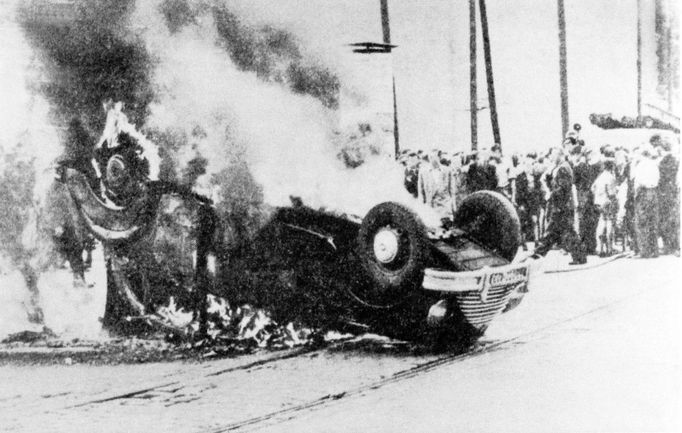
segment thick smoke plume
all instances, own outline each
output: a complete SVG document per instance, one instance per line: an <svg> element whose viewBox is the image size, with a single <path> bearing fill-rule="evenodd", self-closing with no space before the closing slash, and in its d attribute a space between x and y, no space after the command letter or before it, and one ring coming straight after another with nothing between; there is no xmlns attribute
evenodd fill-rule
<svg viewBox="0 0 682 433"><path fill-rule="evenodd" d="M150 104L147 125L155 129L177 131L176 135L192 136L194 141L187 162L200 155L207 159L205 183L225 192L217 180L224 180L223 171L245 163L258 188L262 188L264 203L277 206L290 204L290 196L298 196L309 206L363 216L374 204L391 199L418 207L402 188L402 173L395 164L379 152L364 152L365 161L359 167L350 169L342 157L350 141L359 139L339 130L338 95L341 84L338 78L325 67L313 52L308 52L294 34L268 26L255 27L241 21L223 4L190 3L177 1L139 4L131 19L131 26L146 44L147 50L155 61L153 80L157 86L155 100ZM435 217L424 208L419 211L432 224L437 223ZM367 147L372 148L372 137L366 137ZM172 11L181 11L179 19Z"/></svg>

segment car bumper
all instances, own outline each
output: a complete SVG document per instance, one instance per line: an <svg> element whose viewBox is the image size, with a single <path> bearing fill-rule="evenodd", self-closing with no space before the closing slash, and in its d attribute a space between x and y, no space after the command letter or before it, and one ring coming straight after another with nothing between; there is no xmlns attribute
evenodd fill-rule
<svg viewBox="0 0 682 433"><path fill-rule="evenodd" d="M529 282L534 274L538 272L539 261L533 260L521 263L517 263L496 267L487 267L474 271L455 272L426 268L422 285L425 290L441 293L448 301L448 308L452 308L454 303L468 323L481 331L485 329L496 316L517 306L527 291ZM439 301L440 308L431 310L427 319L429 324L438 324L440 318L445 317L443 313L443 302ZM431 317L434 311L439 311L438 318Z"/></svg>

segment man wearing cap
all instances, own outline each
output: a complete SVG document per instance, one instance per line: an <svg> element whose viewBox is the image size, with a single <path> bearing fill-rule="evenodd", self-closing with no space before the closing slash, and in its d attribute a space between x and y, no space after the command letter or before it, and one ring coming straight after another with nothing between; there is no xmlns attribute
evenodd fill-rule
<svg viewBox="0 0 682 433"><path fill-rule="evenodd" d="M570 264L584 264L586 260L582 247L574 228L575 209L573 198L573 172L566 160L565 152L563 147L557 146L552 149L549 156L552 166L550 174L551 177L547 216L548 224L545 236L539 241L535 251L536 255L545 256L554 245L560 245L571 254L573 260Z"/></svg>

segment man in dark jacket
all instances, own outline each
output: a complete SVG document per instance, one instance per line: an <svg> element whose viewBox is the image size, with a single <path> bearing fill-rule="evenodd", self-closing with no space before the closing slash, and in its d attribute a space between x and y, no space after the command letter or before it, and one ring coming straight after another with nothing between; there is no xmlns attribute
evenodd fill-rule
<svg viewBox="0 0 682 433"><path fill-rule="evenodd" d="M572 167L578 202L579 235L582 243L585 248L585 252L591 254L595 252L596 248L596 232L599 215L594 204L594 198L591 189L591 187L599 174L600 169L599 164L591 164L587 161L587 157L581 146L577 145L570 150Z"/></svg>
<svg viewBox="0 0 682 433"><path fill-rule="evenodd" d="M665 254L673 254L679 251L679 228L680 216L679 191L677 183L678 170L679 163L676 157L672 154L670 144L659 139L658 144L662 154L662 157L659 163L660 176L658 186L659 224L659 233L661 234Z"/></svg>
<svg viewBox="0 0 682 433"><path fill-rule="evenodd" d="M553 165L551 172L550 196L549 194L547 217L548 222L546 234L539 242L535 250L536 255L544 256L555 245L559 245L572 254L573 260L570 264L584 264L586 260L581 243L574 229L575 208L573 194L573 172L566 160L565 150L561 147L554 147L550 154L550 160Z"/></svg>
<svg viewBox="0 0 682 433"><path fill-rule="evenodd" d="M405 166L405 170L404 185L406 189L413 197L417 198L418 194L419 163L416 152L410 152L407 160Z"/></svg>
<svg viewBox="0 0 682 433"><path fill-rule="evenodd" d="M490 160L491 156L489 152L485 150L480 150L476 156L476 160L470 165L468 169L466 185L469 193L471 193L482 190L496 190L498 185L498 178L496 172L495 166L491 164Z"/></svg>

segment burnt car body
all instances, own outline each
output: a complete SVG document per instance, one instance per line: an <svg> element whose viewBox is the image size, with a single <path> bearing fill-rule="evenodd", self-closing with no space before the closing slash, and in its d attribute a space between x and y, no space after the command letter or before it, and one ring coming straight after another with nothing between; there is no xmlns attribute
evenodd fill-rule
<svg viewBox="0 0 682 433"><path fill-rule="evenodd" d="M455 216L455 227L435 232L426 229L417 215L405 206L390 202L378 204L363 219L306 207L301 204L279 209L248 245L228 253L229 265L225 268L221 286L225 288L228 299L267 306L278 320L297 320L320 326L350 326L407 339L418 339L428 335L464 340L480 336L496 316L516 306L526 293L535 262L512 263L521 242L518 218L511 203L497 192L482 191L470 195L461 205Z"/></svg>
<svg viewBox="0 0 682 433"><path fill-rule="evenodd" d="M62 163L61 176L80 219L89 232L104 245L109 283L104 321L107 326L115 326L132 316L146 316L168 286L162 275L153 276L162 265L159 257L170 259L167 267L179 267L178 256L191 257L192 282L186 285L195 304L188 307L201 311L209 290L237 305L246 303L269 310L278 322L296 321L317 327L354 326L404 338L418 338L425 333L470 337L480 336L497 315L517 304L527 290L532 262L513 263L522 240L519 218L511 202L499 192L477 191L461 201L447 227L428 228L409 206L393 202L378 203L362 218L307 207L298 199L292 200L292 206L275 209L263 225L235 243L223 242L225 229L238 221L220 221L211 201L185 187L149 178L141 135L131 127L116 105L108 113L108 124L127 126L130 130L104 136L102 147L95 149L96 165L104 176L95 178L76 164ZM193 239L175 259L155 243L161 231L167 239L172 232L162 230L161 205L164 196L176 195L194 216L190 225ZM211 254L217 259L216 273L210 273L208 264Z"/></svg>

